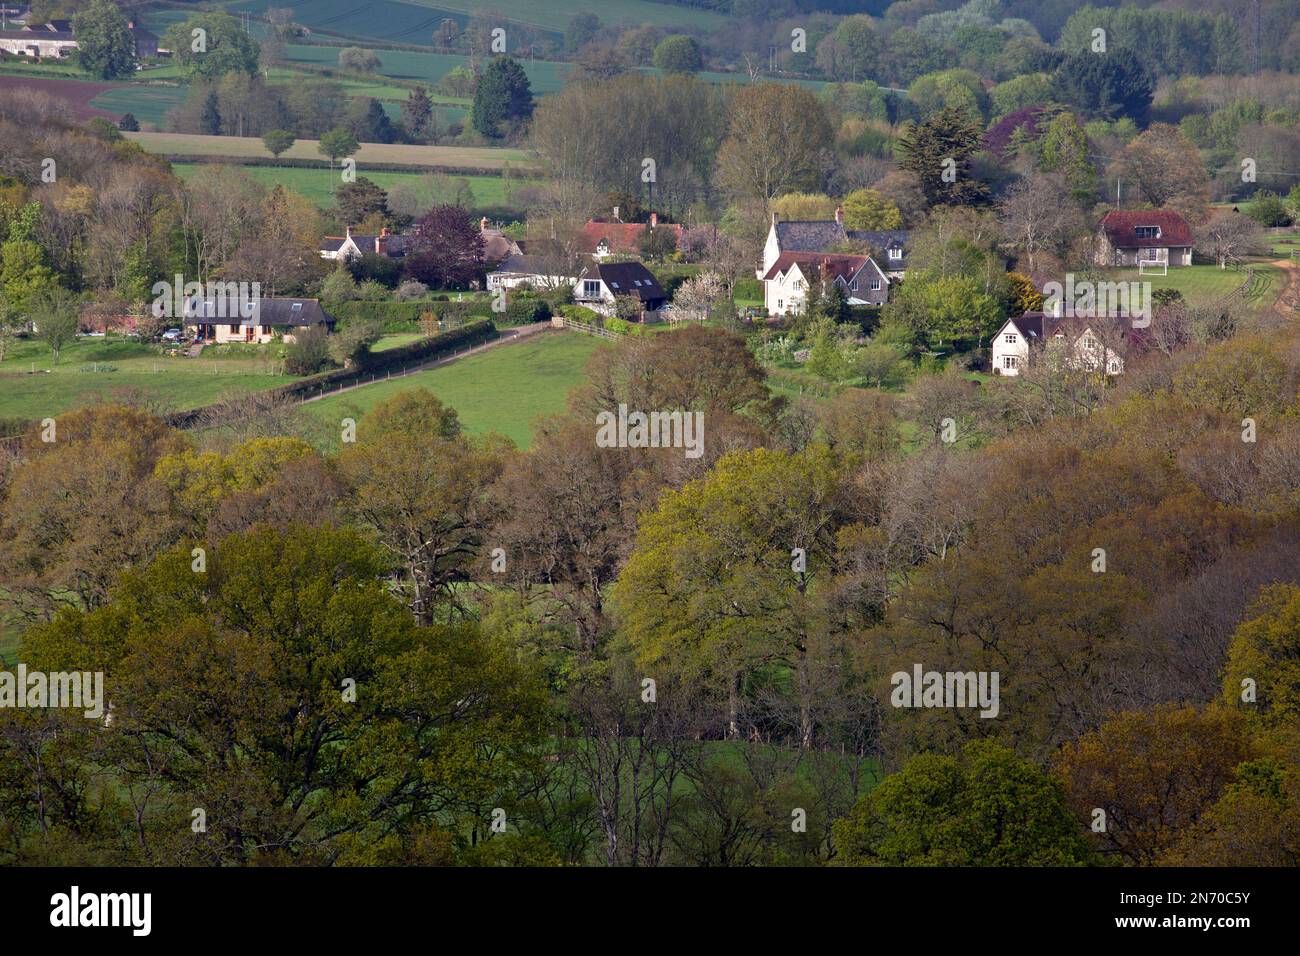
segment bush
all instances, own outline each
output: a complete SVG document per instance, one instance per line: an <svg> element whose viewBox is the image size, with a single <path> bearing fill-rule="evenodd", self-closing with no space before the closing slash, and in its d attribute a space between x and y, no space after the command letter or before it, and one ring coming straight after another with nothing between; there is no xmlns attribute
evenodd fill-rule
<svg viewBox="0 0 1300 956"><path fill-rule="evenodd" d="M294 332L294 341L288 345L285 360L285 371L289 374L302 376L315 374L330 362L330 351L329 336L325 329L319 326L310 326Z"/></svg>
<svg viewBox="0 0 1300 956"><path fill-rule="evenodd" d="M550 303L545 299L535 295L527 294L517 294L508 300L506 310L506 317L511 323L524 324L546 321L552 317L552 309Z"/></svg>
<svg viewBox="0 0 1300 956"><path fill-rule="evenodd" d="M395 293L395 298L400 301L405 301L422 298L426 296L428 292L428 287L424 284L415 280L406 280L399 285Z"/></svg>
<svg viewBox="0 0 1300 956"><path fill-rule="evenodd" d="M371 253L365 253L358 259L351 260L346 267L357 283L374 282L388 289L396 288L401 278L401 265L387 256ZM359 297L365 298L370 297L363 294Z"/></svg>

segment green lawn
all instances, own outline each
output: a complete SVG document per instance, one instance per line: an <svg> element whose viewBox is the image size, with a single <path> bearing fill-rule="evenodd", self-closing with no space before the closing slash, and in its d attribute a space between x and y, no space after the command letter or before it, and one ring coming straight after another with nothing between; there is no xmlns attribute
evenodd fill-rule
<svg viewBox="0 0 1300 956"><path fill-rule="evenodd" d="M717 29L726 22L721 14L691 7L640 0L606 0L595 9L585 0L548 0L545 4L528 0L494 0L490 4L477 0L429 0L425 2L402 2L398 0L375 0L367 4L357 4L349 0L314 0L295 8L294 19L317 32L327 32L344 36L406 44L430 44L442 18L455 18L463 28L470 15L486 15L488 10L501 15L503 25L508 32L512 21L553 33L562 33L571 19L579 12L597 12L603 22L611 24L651 24L662 27L691 27L703 30ZM262 13L270 6L277 6L276 0L239 0L224 6L230 12L246 10Z"/></svg>
<svg viewBox="0 0 1300 956"><path fill-rule="evenodd" d="M341 183L338 171L326 168L280 167L260 165L242 165L242 169L268 187L278 184L305 197L324 210L333 206L334 192ZM496 176L465 176L473 192L475 209L499 208L510 206L510 199L507 195L507 180ZM357 175L371 180L385 190L389 190L399 183L416 181L423 174L367 170L359 167ZM172 169L183 181L191 178L202 165L194 163L172 163ZM514 179L510 181L510 189L519 189L529 183L523 180Z"/></svg>
<svg viewBox="0 0 1300 956"><path fill-rule="evenodd" d="M131 113L142 124L151 124L159 127L163 125L166 113L184 101L187 91L186 86L154 85L138 83L105 91L90 101L93 107L119 114Z"/></svg>
<svg viewBox="0 0 1300 956"><path fill-rule="evenodd" d="M1271 253L1280 257L1290 257L1292 253L1300 254L1300 231L1292 233L1269 235Z"/></svg>
<svg viewBox="0 0 1300 956"><path fill-rule="evenodd" d="M100 401L111 400L116 390L135 388L155 396L177 411L210 403L229 393L261 390L291 381L293 377L275 373L275 346L265 346L261 353L237 353L192 359L169 355L160 347L115 336L104 338L80 337L62 350L58 365L53 365L49 348L33 338L15 342L0 367L0 418L12 417L36 420Z"/></svg>
<svg viewBox="0 0 1300 956"><path fill-rule="evenodd" d="M546 332L522 342L505 344L438 368L397 379L384 381L306 404L305 409L322 420L335 424L343 417L362 418L371 407L401 391L421 387L429 389L443 401L456 409L469 434L493 432L507 436L523 448L531 443L533 422L537 417L562 411L567 393L582 381L584 365L602 340L575 333Z"/></svg>
<svg viewBox="0 0 1300 956"><path fill-rule="evenodd" d="M1138 269L1106 269L1106 281L1129 281L1150 282L1152 291L1168 288L1181 292L1186 302L1193 306L1210 304L1232 292L1246 280L1245 274L1232 268L1220 269L1213 265L1194 265L1190 266L1169 266L1168 275L1139 275ZM1265 266L1259 267L1270 283L1276 283L1275 268Z"/></svg>

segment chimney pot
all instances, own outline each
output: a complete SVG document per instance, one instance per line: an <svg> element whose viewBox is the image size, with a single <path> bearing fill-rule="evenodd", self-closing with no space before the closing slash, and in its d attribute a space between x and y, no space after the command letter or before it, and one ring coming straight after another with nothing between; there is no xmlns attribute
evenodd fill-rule
<svg viewBox="0 0 1300 956"><path fill-rule="evenodd" d="M658 223L658 218L657 213L651 211L649 219L650 228L656 228Z"/></svg>
<svg viewBox="0 0 1300 956"><path fill-rule="evenodd" d="M481 231L485 231L488 227L488 220L486 217L482 217L480 221L480 227Z"/></svg>
<svg viewBox="0 0 1300 956"><path fill-rule="evenodd" d="M842 205L836 207L834 215L835 217L835 221L842 224L843 220L844 212Z"/></svg>

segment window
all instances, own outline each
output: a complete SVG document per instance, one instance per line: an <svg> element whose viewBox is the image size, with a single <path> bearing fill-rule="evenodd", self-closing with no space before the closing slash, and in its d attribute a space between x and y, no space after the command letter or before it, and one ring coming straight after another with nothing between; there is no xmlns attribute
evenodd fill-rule
<svg viewBox="0 0 1300 956"><path fill-rule="evenodd" d="M1014 333L1006 333L1004 337L1004 342L1007 344L1016 344L1018 341L1018 336Z"/></svg>
<svg viewBox="0 0 1300 956"><path fill-rule="evenodd" d="M598 297L600 294L600 284L598 280L584 280L583 285L583 293L585 297Z"/></svg>
<svg viewBox="0 0 1300 956"><path fill-rule="evenodd" d="M881 279L872 279L870 282L870 287L871 291L879 291L881 288Z"/></svg>
<svg viewBox="0 0 1300 956"><path fill-rule="evenodd" d="M1004 356L1004 363L1003 368L1010 370L1016 369L1018 365L1018 357L1013 355Z"/></svg>
<svg viewBox="0 0 1300 956"><path fill-rule="evenodd" d="M1135 229L1136 236L1140 239L1148 239L1159 238L1160 234L1160 227L1156 226L1137 226Z"/></svg>
<svg viewBox="0 0 1300 956"><path fill-rule="evenodd" d="M239 324L231 324L229 327L230 334L238 334L239 330Z"/></svg>
<svg viewBox="0 0 1300 956"><path fill-rule="evenodd" d="M782 311L784 308L784 299L778 299L777 303L777 307L778 311Z"/></svg>
<svg viewBox="0 0 1300 956"><path fill-rule="evenodd" d="M1090 335L1084 337L1084 348L1090 351L1094 350L1098 347L1098 343L1096 339Z"/></svg>
<svg viewBox="0 0 1300 956"><path fill-rule="evenodd" d="M636 287L640 287L641 285L641 280L635 278L634 282L634 286Z"/></svg>
<svg viewBox="0 0 1300 956"><path fill-rule="evenodd" d="M291 312L296 313L300 313L302 310L302 303L296 302L291 304Z"/></svg>
<svg viewBox="0 0 1300 956"><path fill-rule="evenodd" d="M888 250L888 258L891 260L900 260L903 256L903 249L900 247L893 247Z"/></svg>
<svg viewBox="0 0 1300 956"><path fill-rule="evenodd" d="M850 290L856 292L858 289L858 281L855 279L850 282Z"/></svg>
<svg viewBox="0 0 1300 956"><path fill-rule="evenodd" d="M611 282L610 284L612 288L616 290L620 288L620 287L619 283L615 282Z"/></svg>
<svg viewBox="0 0 1300 956"><path fill-rule="evenodd" d="M262 335L267 335L271 334L271 327L268 325L263 325L260 327Z"/></svg>

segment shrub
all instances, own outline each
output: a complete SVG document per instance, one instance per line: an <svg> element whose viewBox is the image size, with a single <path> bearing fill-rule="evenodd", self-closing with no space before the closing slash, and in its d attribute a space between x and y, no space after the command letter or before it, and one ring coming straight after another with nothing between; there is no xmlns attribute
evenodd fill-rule
<svg viewBox="0 0 1300 956"><path fill-rule="evenodd" d="M424 284L415 280L406 280L399 285L395 293L395 298L400 301L404 301L423 298L428 294L428 287Z"/></svg>
<svg viewBox="0 0 1300 956"><path fill-rule="evenodd" d="M285 371L292 375L312 375L320 371L330 360L329 334L320 326L310 326L294 332L294 341L288 345L285 360Z"/></svg>

